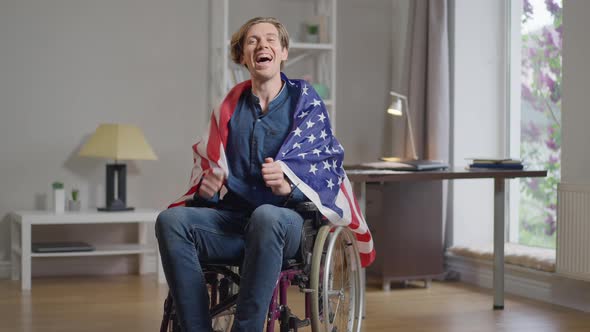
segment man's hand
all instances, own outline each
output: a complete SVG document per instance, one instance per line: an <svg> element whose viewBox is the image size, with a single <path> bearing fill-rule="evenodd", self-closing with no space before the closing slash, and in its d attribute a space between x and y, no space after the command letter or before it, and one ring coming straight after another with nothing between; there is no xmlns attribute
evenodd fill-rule
<svg viewBox="0 0 590 332"><path fill-rule="evenodd" d="M224 180L224 172L219 169L214 169L203 176L203 180L202 178L201 184L198 191L199 196L205 199L211 199L221 188L223 184Z"/></svg>
<svg viewBox="0 0 590 332"><path fill-rule="evenodd" d="M261 170L264 181L267 187L270 187L273 193L278 196L288 196L291 192L291 186L285 178L284 174L280 166L277 162L274 162L273 158L265 158L264 163Z"/></svg>

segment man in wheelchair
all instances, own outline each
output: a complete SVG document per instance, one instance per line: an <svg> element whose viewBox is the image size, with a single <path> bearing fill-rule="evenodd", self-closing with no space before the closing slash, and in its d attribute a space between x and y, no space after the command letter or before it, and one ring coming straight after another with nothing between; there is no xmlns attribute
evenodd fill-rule
<svg viewBox="0 0 590 332"><path fill-rule="evenodd" d="M156 224L156 232L164 270L182 331L210 331L209 297L202 265L216 263L240 265L240 287L232 331L262 331L267 310L284 260L295 256L299 249L303 217L292 209L298 203L311 200L328 219L351 225L356 233L370 235L350 190L350 185L342 167L343 149L332 134L325 106L313 88L305 81L289 79L280 71L288 56L289 38L285 27L277 19L260 17L249 20L231 38L231 53L233 61L246 67L250 73L250 80L240 83L230 91L218 109L213 112L208 134L193 146L194 164L188 192L159 215ZM371 261L375 254L369 241L369 250L364 253Z"/></svg>

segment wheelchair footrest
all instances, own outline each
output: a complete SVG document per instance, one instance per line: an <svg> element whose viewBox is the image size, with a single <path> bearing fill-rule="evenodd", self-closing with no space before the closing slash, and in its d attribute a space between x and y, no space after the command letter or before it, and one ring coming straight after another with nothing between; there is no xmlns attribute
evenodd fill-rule
<svg viewBox="0 0 590 332"><path fill-rule="evenodd" d="M300 319L294 316L293 315L290 319L291 323L290 325L295 328L295 332L297 328L305 327L310 325L310 319L306 318L304 319Z"/></svg>
<svg viewBox="0 0 590 332"><path fill-rule="evenodd" d="M289 307L286 306L282 308L281 317L281 332L286 331L291 331L296 332L299 328L311 325L310 319L306 318L304 319L300 319L295 315L291 311Z"/></svg>

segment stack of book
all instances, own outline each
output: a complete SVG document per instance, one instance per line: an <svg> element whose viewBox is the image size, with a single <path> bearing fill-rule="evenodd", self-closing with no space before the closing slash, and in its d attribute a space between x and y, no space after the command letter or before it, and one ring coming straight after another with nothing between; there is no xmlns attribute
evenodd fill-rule
<svg viewBox="0 0 590 332"><path fill-rule="evenodd" d="M469 158L473 162L467 167L470 169L500 169L521 170L524 168L521 160L509 158Z"/></svg>

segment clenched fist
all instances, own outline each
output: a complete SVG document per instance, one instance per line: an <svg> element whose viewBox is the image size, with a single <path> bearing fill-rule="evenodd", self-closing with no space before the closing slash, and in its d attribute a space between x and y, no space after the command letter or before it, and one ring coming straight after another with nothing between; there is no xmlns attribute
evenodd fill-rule
<svg viewBox="0 0 590 332"><path fill-rule="evenodd" d="M198 191L199 196L205 199L209 199L213 197L221 188L223 184L225 176L224 173L221 169L213 169L213 170L204 175L203 179L201 180L201 184Z"/></svg>
<svg viewBox="0 0 590 332"><path fill-rule="evenodd" d="M270 187L273 193L278 196L288 196L291 192L291 186L285 178L284 174L280 166L277 162L274 162L273 158L265 158L264 163L261 170L264 181L267 187Z"/></svg>

